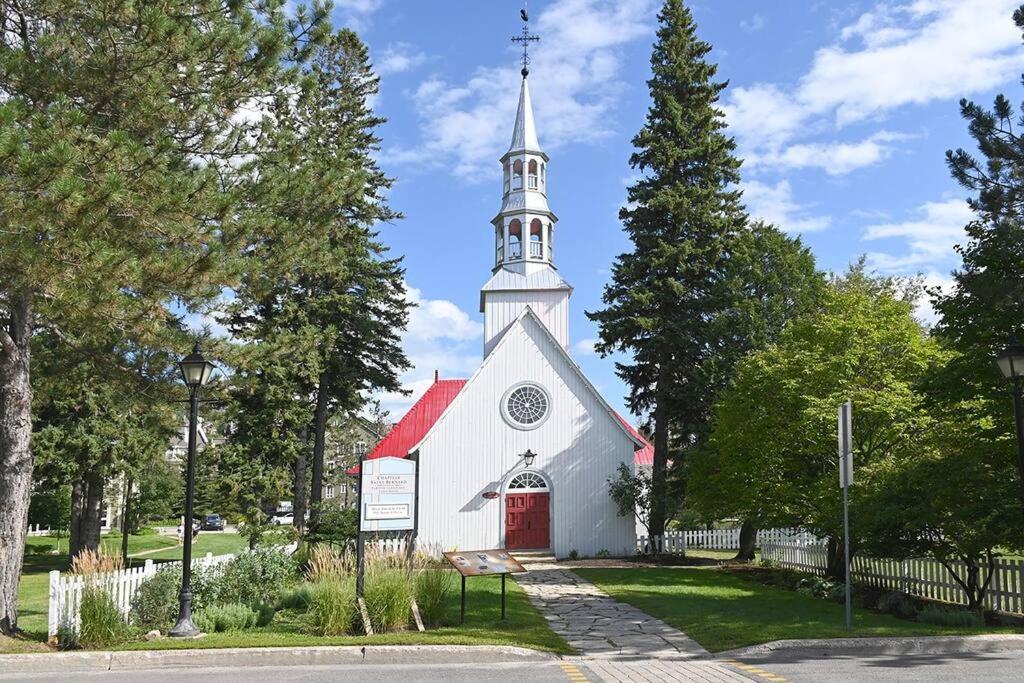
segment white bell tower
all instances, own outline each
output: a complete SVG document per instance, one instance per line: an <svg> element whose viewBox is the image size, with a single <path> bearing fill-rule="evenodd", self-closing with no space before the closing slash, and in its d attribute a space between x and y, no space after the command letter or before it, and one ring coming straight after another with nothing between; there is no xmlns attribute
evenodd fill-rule
<svg viewBox="0 0 1024 683"><path fill-rule="evenodd" d="M511 323L529 306L540 318L563 347L568 349L568 302L572 289L558 274L554 266L554 228L558 219L548 206L547 191L549 157L541 148L537 135L529 92L526 44L535 38L524 25L523 36L512 39L524 44L522 80L518 106L510 147L500 160L503 170L503 199L501 209L492 221L495 244L495 263L492 277L481 291L481 310L485 317L484 356L488 354Z"/></svg>

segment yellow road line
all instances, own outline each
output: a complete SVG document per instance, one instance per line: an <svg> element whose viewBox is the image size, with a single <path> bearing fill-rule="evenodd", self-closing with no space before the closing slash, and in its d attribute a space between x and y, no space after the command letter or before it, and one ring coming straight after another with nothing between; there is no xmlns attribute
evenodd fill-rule
<svg viewBox="0 0 1024 683"><path fill-rule="evenodd" d="M588 680L575 664L561 663L559 666L571 681L578 683L584 683Z"/></svg>
<svg viewBox="0 0 1024 683"><path fill-rule="evenodd" d="M787 679L755 666L750 665L734 660L728 660L723 662L744 672L775 683L785 683Z"/></svg>

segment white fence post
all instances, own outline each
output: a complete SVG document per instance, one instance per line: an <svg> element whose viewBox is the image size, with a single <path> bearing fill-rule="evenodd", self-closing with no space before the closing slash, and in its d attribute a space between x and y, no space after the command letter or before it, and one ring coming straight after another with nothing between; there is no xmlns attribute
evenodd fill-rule
<svg viewBox="0 0 1024 683"><path fill-rule="evenodd" d="M54 570L49 573L48 612L48 641L56 636L59 625L59 595L60 571Z"/></svg>

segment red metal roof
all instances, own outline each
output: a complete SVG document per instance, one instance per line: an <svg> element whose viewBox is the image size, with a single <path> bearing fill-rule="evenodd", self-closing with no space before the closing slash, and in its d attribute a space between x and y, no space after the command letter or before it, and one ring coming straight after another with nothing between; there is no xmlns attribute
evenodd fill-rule
<svg viewBox="0 0 1024 683"><path fill-rule="evenodd" d="M448 406L453 401L467 381L463 379L436 380L403 417L371 451L366 457L372 459L389 456L405 458L411 449L420 442ZM359 475L360 469L358 464L347 470L348 475Z"/></svg>
<svg viewBox="0 0 1024 683"><path fill-rule="evenodd" d="M616 416L619 420L633 436L643 442L644 447L634 452L634 461L635 465L653 465L654 453L654 448L642 434L620 415L616 411Z"/></svg>

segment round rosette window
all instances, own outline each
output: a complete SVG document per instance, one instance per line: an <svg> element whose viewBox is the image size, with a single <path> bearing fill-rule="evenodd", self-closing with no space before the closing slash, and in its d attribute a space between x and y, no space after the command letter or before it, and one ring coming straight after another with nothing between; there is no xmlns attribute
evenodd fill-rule
<svg viewBox="0 0 1024 683"><path fill-rule="evenodd" d="M505 395L502 402L502 413L507 422L514 427L525 430L533 429L541 425L547 418L550 412L550 398L547 392L541 386L530 383L522 383L511 388Z"/></svg>

